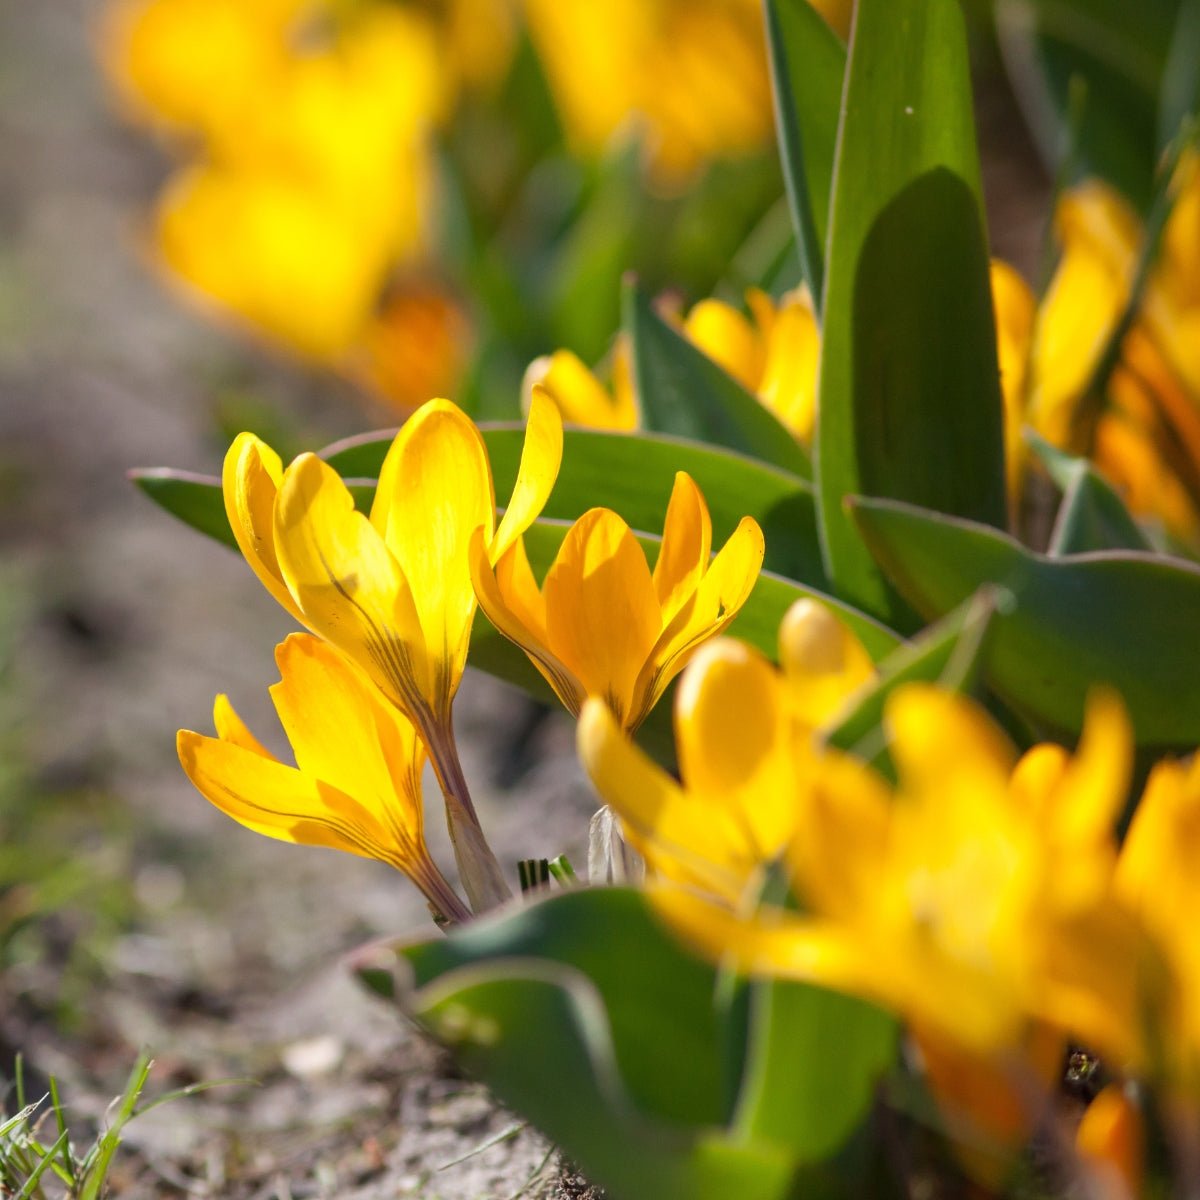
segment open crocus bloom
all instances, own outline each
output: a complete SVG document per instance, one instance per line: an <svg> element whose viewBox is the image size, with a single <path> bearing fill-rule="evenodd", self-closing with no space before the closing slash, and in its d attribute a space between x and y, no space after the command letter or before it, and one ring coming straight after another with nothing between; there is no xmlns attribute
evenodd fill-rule
<svg viewBox="0 0 1200 1200"><path fill-rule="evenodd" d="M385 458L369 519L355 509L353 497L337 473L313 453L301 455L284 471L277 455L251 434L241 434L227 454L224 476L225 506L240 549L266 588L296 618L351 660L408 716L422 736L446 797L448 817L465 885L477 909L497 902L509 893L481 837L453 740L450 709L465 666L476 603L468 557L471 536L478 531L487 556L503 558L541 511L557 475L562 449L561 419L549 398L536 396L532 406L518 478L503 520L497 525L491 470L481 434L465 414L446 399L429 401L401 428Z"/></svg>
<svg viewBox="0 0 1200 1200"><path fill-rule="evenodd" d="M679 472L669 504L659 556L652 573L638 539L623 520L609 509L591 509L570 527L540 590L520 537L500 556L490 551L483 532L476 534L470 566L482 609L499 631L523 649L572 714L578 715L587 696L601 696L624 729L635 730L698 646L724 629L742 607L756 583L764 555L763 535L754 519L745 518L711 562L711 520L702 494L687 474Z"/></svg>
<svg viewBox="0 0 1200 1200"><path fill-rule="evenodd" d="M243 723L223 695L214 705L215 738L184 730L177 735L178 753L189 778L209 801L242 825L280 841L329 847L385 862L408 875L426 897L437 919L456 923L470 915L431 857L424 841L421 774L426 754L413 725L382 697L375 686L330 646L307 634L293 634L276 649L281 681L270 690L298 766L288 766L269 753Z"/></svg>

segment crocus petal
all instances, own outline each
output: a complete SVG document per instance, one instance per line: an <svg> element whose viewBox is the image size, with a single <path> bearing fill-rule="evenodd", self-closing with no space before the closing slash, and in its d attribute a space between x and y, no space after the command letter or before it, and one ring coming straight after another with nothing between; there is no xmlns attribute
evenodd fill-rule
<svg viewBox="0 0 1200 1200"><path fill-rule="evenodd" d="M472 580L480 606L490 622L500 633L522 649L571 713L577 716L586 696L584 686L573 673L551 650L546 641L544 607L532 578L522 541L518 541L493 569L482 530L477 530L471 548ZM528 594L532 582L533 597Z"/></svg>
<svg viewBox="0 0 1200 1200"><path fill-rule="evenodd" d="M361 666L385 693L411 715L433 704L434 683L423 633L409 586L396 561L371 523L354 509L353 498L335 471L313 455L302 455L286 471L276 507L275 534L281 570L310 627Z"/></svg>
<svg viewBox="0 0 1200 1200"><path fill-rule="evenodd" d="M684 324L684 331L689 340L751 392L756 391L763 371L764 353L762 338L751 322L740 312L721 300L707 299L699 302L690 311Z"/></svg>
<svg viewBox="0 0 1200 1200"><path fill-rule="evenodd" d="M691 654L700 643L723 632L744 605L757 582L766 550L761 529L752 518L745 517L712 562L700 582L694 597L684 605L656 640L634 689L634 728L651 710L675 675L687 664Z"/></svg>
<svg viewBox="0 0 1200 1200"><path fill-rule="evenodd" d="M1007 738L979 707L960 695L942 690L932 685L914 683L898 689L887 699L884 724L889 734L891 755L906 786L914 790L936 789L948 776L964 772L987 775L1004 788L1016 758L1014 749Z"/></svg>
<svg viewBox="0 0 1200 1200"><path fill-rule="evenodd" d="M498 561L516 541L533 523L544 507L556 480L561 462L563 445L562 420L557 406L545 388L533 387L532 395L522 454L513 493L493 540L490 551L492 562Z"/></svg>
<svg viewBox="0 0 1200 1200"><path fill-rule="evenodd" d="M660 632L659 608L649 567L639 543L624 521L608 509L591 509L569 529L544 582L548 639L556 654L583 685L587 694L604 697L622 721L630 714L634 683Z"/></svg>
<svg viewBox="0 0 1200 1200"><path fill-rule="evenodd" d="M738 837L731 839L726 856L744 856L745 863L772 861L782 850L795 825L794 764L789 752L790 734L787 699L780 678L766 659L739 641L719 639L700 648L683 677L676 702L676 737L681 773L687 787L728 812Z"/></svg>
<svg viewBox="0 0 1200 1200"><path fill-rule="evenodd" d="M305 624L303 616L285 584L276 555L273 516L277 493L283 474L282 462L276 452L251 433L240 433L230 447L223 463L222 488L227 516L239 548L255 574L275 599L301 624Z"/></svg>
<svg viewBox="0 0 1200 1200"><path fill-rule="evenodd" d="M220 694L215 698L213 714L214 724L218 737L222 740L242 747L269 759L275 758L253 734L235 710L226 695Z"/></svg>
<svg viewBox="0 0 1200 1200"><path fill-rule="evenodd" d="M652 906L678 936L704 956L729 963L748 973L815 983L837 990L873 993L870 966L865 960L853 933L823 921L771 909L771 923L761 911L754 920L743 919L722 906L701 899L678 887L662 884L647 889Z"/></svg>
<svg viewBox="0 0 1200 1200"><path fill-rule="evenodd" d="M876 676L873 662L860 642L829 607L806 597L795 602L786 613L779 629L779 656L789 685L795 711L803 722L815 729L832 721L859 689Z"/></svg>
<svg viewBox="0 0 1200 1200"><path fill-rule="evenodd" d="M711 519L704 497L690 476L681 471L677 473L665 518L662 543L653 573L655 588L662 611L662 622L665 627L672 620L685 602L695 591L710 559L712 532Z"/></svg>
<svg viewBox="0 0 1200 1200"><path fill-rule="evenodd" d="M446 400L429 401L402 427L384 461L370 523L381 534L407 584L417 612L433 674L430 704L439 715L446 714L464 669L476 601L471 581L468 552L472 532L482 526L490 537L495 519L493 486L486 449L479 431L462 411Z"/></svg>
<svg viewBox="0 0 1200 1200"><path fill-rule="evenodd" d="M293 634L277 648L276 657L282 680L269 690L301 771L352 797L372 813L379 825L391 829L397 844L413 855L423 839L420 775L425 753L412 725L387 704L376 686L329 644L309 635Z"/></svg>
<svg viewBox="0 0 1200 1200"><path fill-rule="evenodd" d="M584 706L576 732L579 755L599 795L620 817L633 844L658 874L733 899L739 898L746 871L729 872L726 866L734 846L746 844L745 834L726 806L713 809L685 791L629 739L606 704L594 696Z"/></svg>
<svg viewBox="0 0 1200 1200"><path fill-rule="evenodd" d="M280 841L339 849L362 857L379 859L400 866L389 838L370 813L349 797L288 766L231 743L185 730L178 733L177 746L183 769L200 792L219 809L249 829Z"/></svg>

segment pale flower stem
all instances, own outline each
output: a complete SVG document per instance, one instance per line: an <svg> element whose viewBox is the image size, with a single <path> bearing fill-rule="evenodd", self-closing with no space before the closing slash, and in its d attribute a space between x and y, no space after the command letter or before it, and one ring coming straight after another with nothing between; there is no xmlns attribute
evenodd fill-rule
<svg viewBox="0 0 1200 1200"><path fill-rule="evenodd" d="M445 799L447 823L461 880L475 914L486 911L510 899L512 895L498 862L484 836L473 805L450 724L448 720L427 730L426 742L431 762Z"/></svg>

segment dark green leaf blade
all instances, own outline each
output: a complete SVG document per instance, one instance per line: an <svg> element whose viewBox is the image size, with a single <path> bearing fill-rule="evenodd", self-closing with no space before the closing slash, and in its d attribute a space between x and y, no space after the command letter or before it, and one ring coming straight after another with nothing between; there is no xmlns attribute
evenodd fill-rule
<svg viewBox="0 0 1200 1200"><path fill-rule="evenodd" d="M842 507L843 498L853 493L901 498L926 507L1003 526L1006 516L1001 400L964 24L958 0L859 0L852 41L836 168L825 300L817 449L819 512L829 574L839 595L894 623L904 615Z"/></svg>
<svg viewBox="0 0 1200 1200"><path fill-rule="evenodd" d="M818 310L823 298L825 241L827 234L834 159L846 56L844 45L808 0L766 0L768 45L778 140L788 200L802 269Z"/></svg>
<svg viewBox="0 0 1200 1200"><path fill-rule="evenodd" d="M807 453L784 425L721 367L667 324L654 310L650 302L634 282L628 282L625 289L624 324L632 343L635 381L643 425L648 431L666 433L735 450L808 479L812 475Z"/></svg>
<svg viewBox="0 0 1200 1200"><path fill-rule="evenodd" d="M238 548L225 511L220 478L169 468L143 468L130 471L127 476L142 492L167 512L198 531L232 548Z"/></svg>
<svg viewBox="0 0 1200 1200"><path fill-rule="evenodd" d="M993 582L1012 593L1012 610L997 612L984 652L984 675L989 686L1013 708L1056 733L1075 735L1081 731L1086 695L1093 686L1104 682L1122 693L1140 746L1193 750L1200 741L1200 695L1191 648L1200 645L1200 567L1180 560L1132 552L1100 552L1055 559L1033 553L994 529L894 502L858 498L852 506L855 521L883 569L914 607L931 619L951 611L985 583Z"/></svg>

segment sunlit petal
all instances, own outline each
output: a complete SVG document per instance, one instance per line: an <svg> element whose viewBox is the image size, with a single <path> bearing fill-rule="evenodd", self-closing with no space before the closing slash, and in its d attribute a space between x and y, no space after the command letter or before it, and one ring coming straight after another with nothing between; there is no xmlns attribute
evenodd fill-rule
<svg viewBox="0 0 1200 1200"><path fill-rule="evenodd" d="M709 562L711 551L712 529L710 515L702 493L687 473L677 472L665 518L662 541L653 573L655 589L662 611L662 621L665 626L673 619L686 600L694 593Z"/></svg>
<svg viewBox="0 0 1200 1200"><path fill-rule="evenodd" d="M548 392L536 386L533 390L518 475L512 495L490 547L490 553L493 563L499 560L534 521L544 508L556 480L561 462L563 445L562 420L558 408Z"/></svg>

